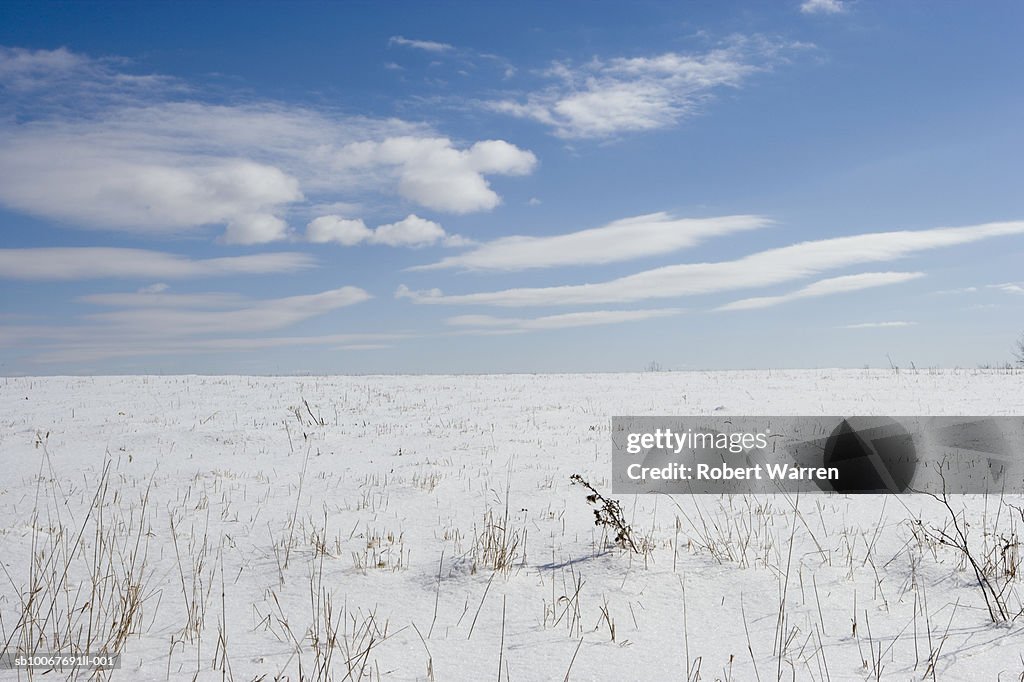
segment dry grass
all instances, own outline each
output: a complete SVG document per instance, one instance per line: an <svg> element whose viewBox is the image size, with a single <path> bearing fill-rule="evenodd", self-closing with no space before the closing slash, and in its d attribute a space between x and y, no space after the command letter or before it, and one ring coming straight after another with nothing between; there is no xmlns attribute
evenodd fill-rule
<svg viewBox="0 0 1024 682"><path fill-rule="evenodd" d="M4 633L4 649L11 653L60 652L121 653L130 638L143 631L145 610L159 607L159 594L149 590L149 543L153 533L150 524L149 484L139 499L124 499L111 487L110 464L108 460L101 471L85 515L76 525L64 509L61 487L52 476L45 476L41 469L36 481L35 500L31 518L31 560L28 575L21 583L12 575L6 575L20 597L20 613L10 630ZM80 671L83 677L91 675L93 671ZM50 458L44 453L44 464Z"/></svg>

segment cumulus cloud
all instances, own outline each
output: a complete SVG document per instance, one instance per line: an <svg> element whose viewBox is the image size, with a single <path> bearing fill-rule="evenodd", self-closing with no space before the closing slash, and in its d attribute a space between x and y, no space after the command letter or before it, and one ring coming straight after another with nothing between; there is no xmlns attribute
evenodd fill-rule
<svg viewBox="0 0 1024 682"><path fill-rule="evenodd" d="M446 232L438 223L421 218L415 215L409 215L403 220L379 226L375 230L372 238L373 242L393 246L425 246L436 242L446 237Z"/></svg>
<svg viewBox="0 0 1024 682"><path fill-rule="evenodd" d="M367 227L361 219L348 219L335 215L326 215L315 218L306 227L306 240L315 243L336 243L346 246L352 246L368 240L372 237L373 231Z"/></svg>
<svg viewBox="0 0 1024 682"><path fill-rule="evenodd" d="M290 273L314 267L317 262L310 256L302 253L282 252L218 258L196 259L166 252L138 249L103 247L47 247L43 248L0 249L0 278L27 280L72 280L102 278L126 278L151 279L156 277L171 279L247 274Z"/></svg>
<svg viewBox="0 0 1024 682"><path fill-rule="evenodd" d="M362 220L345 218L335 215L320 216L309 223L306 230L306 237L308 241L316 243L336 243L346 246L352 246L362 243L379 244L396 247L420 247L434 244L441 241L450 246L465 245L468 241L456 235L449 235L439 223L419 217L413 213L400 221L380 225L374 229L368 228Z"/></svg>
<svg viewBox="0 0 1024 682"><path fill-rule="evenodd" d="M868 263L891 261L926 251L1004 236L1024 234L1024 221L1008 221L961 227L939 228L927 230L872 233L805 242L755 253L735 260L665 266L598 283L514 289L446 296L441 290L413 291L403 285L394 294L421 304L472 304L513 307L621 303L731 291L779 284L808 277L831 270Z"/></svg>
<svg viewBox="0 0 1024 682"><path fill-rule="evenodd" d="M522 98L493 100L484 104L492 110L523 118L533 119L552 128L556 135L566 138L601 138L621 133L669 127L695 113L721 88L738 88L752 74L769 69L791 45L784 45L761 38L736 36L720 46L701 53L668 52L647 57L596 59L581 65L556 63L545 73L551 84Z"/></svg>
<svg viewBox="0 0 1024 682"><path fill-rule="evenodd" d="M288 216L325 203L358 203L365 197L398 197L433 210L460 213L491 209L502 201L487 177L530 173L537 161L533 154L502 140L485 140L463 147L423 126L394 119L371 119L264 101L228 105L204 103L194 91L184 100L180 89L155 78L144 87L124 88L119 74L108 65L65 50L0 53L0 83L25 93L0 104L0 205L78 227L148 233L168 233L222 226L224 243L259 244L289 237ZM62 88L57 74L72 73Z"/></svg>
<svg viewBox="0 0 1024 682"><path fill-rule="evenodd" d="M223 243L247 245L267 243L283 239L287 236L289 231L287 223L282 219L274 215L265 213L261 214L235 216L229 220L222 239Z"/></svg>
<svg viewBox="0 0 1024 682"><path fill-rule="evenodd" d="M409 268L413 270L431 270L449 268L514 271L564 266L608 264L668 253L693 246L709 238L765 227L773 223L768 218L752 215L739 215L697 219L677 218L663 211L618 220L596 228L546 237L514 236L504 237L481 245L465 253L444 258L436 263Z"/></svg>
<svg viewBox="0 0 1024 682"><path fill-rule="evenodd" d="M560 329L636 322L679 315L685 311L677 308L665 309L635 310L604 310L568 313L531 318L508 318L485 315L464 315L451 317L446 321L449 325L466 329L468 333L492 334L497 333L517 333L531 331Z"/></svg>
<svg viewBox="0 0 1024 682"><path fill-rule="evenodd" d="M173 232L212 224L228 224L225 241L248 243L271 241L285 236L284 222L276 215L287 205L303 198L298 179L276 167L255 161L175 150L177 143L158 134L136 134L90 123L48 121L0 127L0 201L9 208L62 221L70 225L138 232Z"/></svg>
<svg viewBox="0 0 1024 682"><path fill-rule="evenodd" d="M392 168L397 177L397 191L403 197L423 206L444 212L461 213L493 209L502 201L484 177L489 174L512 175L525 175L532 171L537 161L533 154L501 140L489 140L476 143L467 149L456 149L449 139L404 136L391 138L378 142L359 142L346 146L339 152L338 165L343 168L352 169L380 166Z"/></svg>
<svg viewBox="0 0 1024 682"><path fill-rule="evenodd" d="M805 14L838 14L846 11L846 6L842 0L805 0L800 6L800 11Z"/></svg>
<svg viewBox="0 0 1024 682"><path fill-rule="evenodd" d="M820 280L795 291L780 295L749 298L731 302L716 309L722 311L744 310L767 308L801 299L814 298L852 292L900 283L923 277L925 273L917 272L873 272L843 276Z"/></svg>

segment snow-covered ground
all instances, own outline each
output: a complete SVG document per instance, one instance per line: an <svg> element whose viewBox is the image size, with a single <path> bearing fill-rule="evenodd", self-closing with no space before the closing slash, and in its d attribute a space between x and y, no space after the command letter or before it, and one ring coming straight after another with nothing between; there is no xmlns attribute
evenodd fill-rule
<svg viewBox="0 0 1024 682"><path fill-rule="evenodd" d="M577 472L605 493L610 473L610 417L619 414L714 414L983 415L1024 414L1024 374L1001 371L921 371L820 370L568 375L325 377L116 377L0 379L0 633L8 650L25 641L63 651L121 645L124 661L112 679L198 679L677 680L820 680L859 679L1020 680L1024 674L1024 620L994 625L973 569L963 553L934 539L940 529L956 535L945 507L924 496L619 496L643 553L622 551L595 521L585 491L568 480ZM1021 610L1019 499L953 498L972 553L1011 615Z"/></svg>

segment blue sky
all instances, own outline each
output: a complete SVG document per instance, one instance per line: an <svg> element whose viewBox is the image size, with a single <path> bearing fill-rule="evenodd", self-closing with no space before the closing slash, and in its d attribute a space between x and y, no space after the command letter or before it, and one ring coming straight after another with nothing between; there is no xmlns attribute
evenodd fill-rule
<svg viewBox="0 0 1024 682"><path fill-rule="evenodd" d="M0 374L182 372L275 373L639 371L652 360L671 369L846 366L970 366L1007 361L1024 324L1024 204L1022 200L1024 9L1017 3L878 3L861 0L799 0L775 3L2 3L0 13Z"/></svg>

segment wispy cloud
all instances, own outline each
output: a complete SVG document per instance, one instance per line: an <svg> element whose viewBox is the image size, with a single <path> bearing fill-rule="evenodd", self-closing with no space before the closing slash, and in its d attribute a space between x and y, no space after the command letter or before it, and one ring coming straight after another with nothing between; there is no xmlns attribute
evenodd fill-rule
<svg viewBox="0 0 1024 682"><path fill-rule="evenodd" d="M705 52L689 53L668 52L647 57L617 58L606 60L596 58L584 64L555 63L546 74L550 85L520 98L510 98L488 101L484 105L495 111L540 122L552 128L556 135L566 138L603 138L621 133L670 127L682 119L697 113L718 89L738 87L753 74L767 70L781 59L782 54L799 45L785 44L759 37L734 36L723 44Z"/></svg>
<svg viewBox="0 0 1024 682"><path fill-rule="evenodd" d="M104 324L119 334L146 335L153 330L159 330L161 335L191 336L196 335L252 333L278 330L319 315L368 300L371 295L357 287L349 286L314 294L245 302L240 306L230 309L192 309L174 306L154 306L137 308L137 300L132 300L128 309L86 315L85 319ZM113 301L102 298L91 301L109 305Z"/></svg>
<svg viewBox="0 0 1024 682"><path fill-rule="evenodd" d="M188 294L168 293L164 290L156 291L148 291L144 289L136 292L93 294L84 295L77 298L78 302L99 306L133 308L183 308L222 309L240 306L248 301L247 297L232 293L221 293L217 292Z"/></svg>
<svg viewBox="0 0 1024 682"><path fill-rule="evenodd" d="M902 321L888 321L884 322L870 322L845 325L839 328L848 329L863 329L886 328L899 328L912 326L916 325L916 322Z"/></svg>
<svg viewBox="0 0 1024 682"><path fill-rule="evenodd" d="M95 64L63 47L52 50L34 50L16 47L0 47L0 82L9 90L20 91L34 89L42 85L48 87L53 85L54 81L62 80L71 75L79 75L83 69L91 69L95 72Z"/></svg>
<svg viewBox="0 0 1024 682"><path fill-rule="evenodd" d="M837 14L844 13L847 9L843 0L805 0L800 6L800 11L805 14Z"/></svg>
<svg viewBox="0 0 1024 682"><path fill-rule="evenodd" d="M609 310L578 312L553 315L531 318L508 318L485 315L464 315L448 318L447 323L452 326L463 328L469 333L491 334L496 333L518 333L523 332L639 322L652 319L674 316L684 313L684 309L672 308L667 309L633 310Z"/></svg>
<svg viewBox="0 0 1024 682"><path fill-rule="evenodd" d="M448 52L454 50L454 46L450 44L446 43L424 40L411 39L401 36L393 36L388 40L389 45L395 45L417 49L435 53L439 53Z"/></svg>
<svg viewBox="0 0 1024 682"><path fill-rule="evenodd" d="M361 343L357 344L347 344L335 347L334 350L345 351L359 351L378 350L394 348L395 344L367 343Z"/></svg>
<svg viewBox="0 0 1024 682"><path fill-rule="evenodd" d="M317 293L268 299L256 299L220 293L174 294L165 291L88 294L77 299L82 303L115 309L80 315L73 325L30 325L10 326L0 329L0 345L24 345L31 340L36 362L70 362L134 356L150 356L204 352L256 350L293 345L317 345L355 343L374 343L404 338L405 334L339 334L319 336L258 336L270 332L276 332L313 318L323 316L368 300L371 295L357 287L349 286Z"/></svg>
<svg viewBox="0 0 1024 682"><path fill-rule="evenodd" d="M112 58L94 59L62 47L50 50L0 46L0 84L4 89L6 98L15 100L30 96L36 98L35 102L45 107L59 102L71 90L77 93L89 95L89 100L80 102L79 112L98 102L123 100L159 89L176 89L182 91L187 89L181 82L166 76L151 74L133 74L118 68L125 65L126 61Z"/></svg>
<svg viewBox="0 0 1024 682"><path fill-rule="evenodd" d="M435 263L409 268L413 270L431 270L449 268L513 271L564 266L608 264L668 253L693 246L709 238L761 228L772 224L772 220L756 215L738 215L697 219L677 218L663 211L614 221L600 227L548 237L510 236L491 241L462 254L447 257Z"/></svg>
<svg viewBox="0 0 1024 682"><path fill-rule="evenodd" d="M985 290L996 290L1012 294L1024 294L1024 283L1020 282L1003 282L1005 283L989 284L982 287L974 286L936 291L935 295L948 295L969 294L978 293Z"/></svg>
<svg viewBox="0 0 1024 682"><path fill-rule="evenodd" d="M933 292L937 295L957 295L971 293L976 293L979 288L972 286L968 287L959 288L951 289L941 290Z"/></svg>
<svg viewBox="0 0 1024 682"><path fill-rule="evenodd" d="M151 357L213 353L251 352L275 348L328 346L342 344L334 347L340 350L358 350L370 345L381 347L392 344L362 343L405 339L408 335L402 334L371 333L353 333L312 336L230 337L226 338L159 341L147 340L142 341L124 340L112 343L104 341L97 343L79 342L44 348L30 359L41 364L94 362L104 360L129 357Z"/></svg>
<svg viewBox="0 0 1024 682"><path fill-rule="evenodd" d="M1012 282L988 285L988 288L996 289L1005 293L1016 294L1024 294L1024 283Z"/></svg>
<svg viewBox="0 0 1024 682"><path fill-rule="evenodd" d="M895 260L922 252L1004 236L1024 234L1024 221L1011 221L968 226L925 230L872 233L805 242L755 253L736 260L666 266L599 283L513 289L447 296L439 290L413 291L404 286L399 287L396 296L424 304L471 304L514 307L622 303L738 290L779 284L850 266Z"/></svg>
<svg viewBox="0 0 1024 682"><path fill-rule="evenodd" d="M923 277L925 273L915 272L871 272L837 277L820 280L795 291L780 295L748 298L726 304L716 309L721 311L748 310L766 308L798 300L852 292L900 283Z"/></svg>
<svg viewBox="0 0 1024 682"><path fill-rule="evenodd" d="M113 71L109 65L66 50L29 52L0 51L0 87L18 87L23 94L0 104L0 206L61 221L69 226L139 233L173 233L220 225L222 243L261 244L290 237L290 216L316 205L337 202L357 203L364 196L398 197L437 211L460 213L493 209L502 200L489 183L488 176L529 174L537 161L533 154L502 140L484 140L464 147L424 126L395 119L372 119L268 101L253 101L243 104L213 104L202 101L202 93L190 91L186 100L178 86L170 87L158 78L146 81L147 88L123 86L135 78ZM54 87L59 74L72 73L63 87ZM29 87L30 82L43 82L47 87Z"/></svg>
<svg viewBox="0 0 1024 682"><path fill-rule="evenodd" d="M133 278L147 280L157 278L174 279L249 274L290 273L314 267L317 261L306 253L282 252L217 258L197 259L165 252L137 249L105 247L43 247L45 248L0 249L0 278L28 280L73 280L103 278Z"/></svg>

